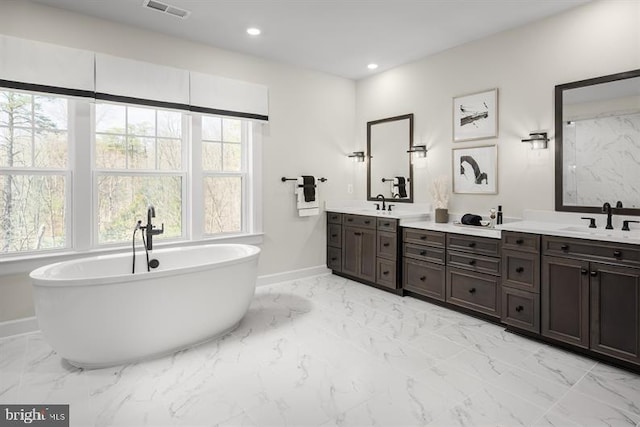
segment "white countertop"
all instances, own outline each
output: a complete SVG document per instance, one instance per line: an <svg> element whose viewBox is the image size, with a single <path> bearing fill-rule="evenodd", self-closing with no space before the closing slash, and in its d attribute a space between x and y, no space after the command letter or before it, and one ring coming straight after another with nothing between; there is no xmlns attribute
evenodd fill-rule
<svg viewBox="0 0 640 427"><path fill-rule="evenodd" d="M422 212L410 210L404 210L400 207L399 210L395 204L393 209L390 213L389 211L375 210L375 208L370 209L359 207L351 207L347 206L326 208L327 212L372 216L374 217L391 218L402 220L414 220L427 219L430 215L426 212Z"/></svg>
<svg viewBox="0 0 640 427"><path fill-rule="evenodd" d="M537 221L525 220L499 225L497 229L508 231L512 231L575 238L612 242L635 244L640 244L640 230L623 231L619 229L607 230L602 227L594 229L590 229L584 222L573 225L565 223L559 223L544 221Z"/></svg>
<svg viewBox="0 0 640 427"><path fill-rule="evenodd" d="M437 223L427 220L428 221L401 222L401 226L405 227L444 232L469 235L497 239L501 239L501 231L498 229L477 226L470 226L455 224L450 222L448 223Z"/></svg>

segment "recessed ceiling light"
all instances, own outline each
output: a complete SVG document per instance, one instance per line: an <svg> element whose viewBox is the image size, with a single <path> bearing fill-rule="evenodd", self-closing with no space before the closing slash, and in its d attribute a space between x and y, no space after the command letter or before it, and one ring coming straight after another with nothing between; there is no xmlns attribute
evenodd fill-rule
<svg viewBox="0 0 640 427"><path fill-rule="evenodd" d="M246 30L249 35L256 36L261 34L261 30L257 28L255 28L251 27L253 28L249 28Z"/></svg>
<svg viewBox="0 0 640 427"><path fill-rule="evenodd" d="M371 70L377 69L378 68L378 64L372 63L371 63L367 65L367 68Z"/></svg>

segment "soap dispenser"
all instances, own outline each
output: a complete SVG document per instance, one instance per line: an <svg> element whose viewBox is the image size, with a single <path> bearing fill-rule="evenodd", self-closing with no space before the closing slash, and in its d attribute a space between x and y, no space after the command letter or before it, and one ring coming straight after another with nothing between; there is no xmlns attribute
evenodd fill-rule
<svg viewBox="0 0 640 427"><path fill-rule="evenodd" d="M500 225L503 224L503 216L502 207L500 204L498 207L496 224Z"/></svg>

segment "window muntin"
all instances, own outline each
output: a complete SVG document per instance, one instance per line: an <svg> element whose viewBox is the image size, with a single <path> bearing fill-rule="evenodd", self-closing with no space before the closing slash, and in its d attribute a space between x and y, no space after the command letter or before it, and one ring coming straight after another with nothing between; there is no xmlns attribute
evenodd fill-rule
<svg viewBox="0 0 640 427"><path fill-rule="evenodd" d="M183 134L183 114L179 112L122 104L98 103L95 107L95 147L94 154L97 207L97 244L128 243L137 220L147 221L145 215L148 205L154 205L157 216L154 225L165 224L165 232L157 236L157 240L183 237L183 225L186 173L183 169L183 160L186 144Z"/></svg>
<svg viewBox="0 0 640 427"><path fill-rule="evenodd" d="M0 254L10 254L66 248L70 243L67 213L70 205L68 196L70 185L69 156L69 102L67 98L0 89Z"/></svg>

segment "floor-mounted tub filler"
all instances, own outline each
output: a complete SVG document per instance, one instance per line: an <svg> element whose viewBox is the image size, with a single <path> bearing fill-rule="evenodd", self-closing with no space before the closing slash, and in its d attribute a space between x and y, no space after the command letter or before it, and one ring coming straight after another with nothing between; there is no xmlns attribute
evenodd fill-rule
<svg viewBox="0 0 640 427"><path fill-rule="evenodd" d="M153 250L153 257L159 261L159 267L149 272L146 271L144 251L138 256L141 264L137 274L131 274L131 254L98 256L53 264L34 270L31 274L37 318L44 337L56 352L75 367L96 368L121 364L177 351L220 336L234 329L248 310L255 288L260 249L254 246L237 244L212 244L195 247L187 247Z"/></svg>

